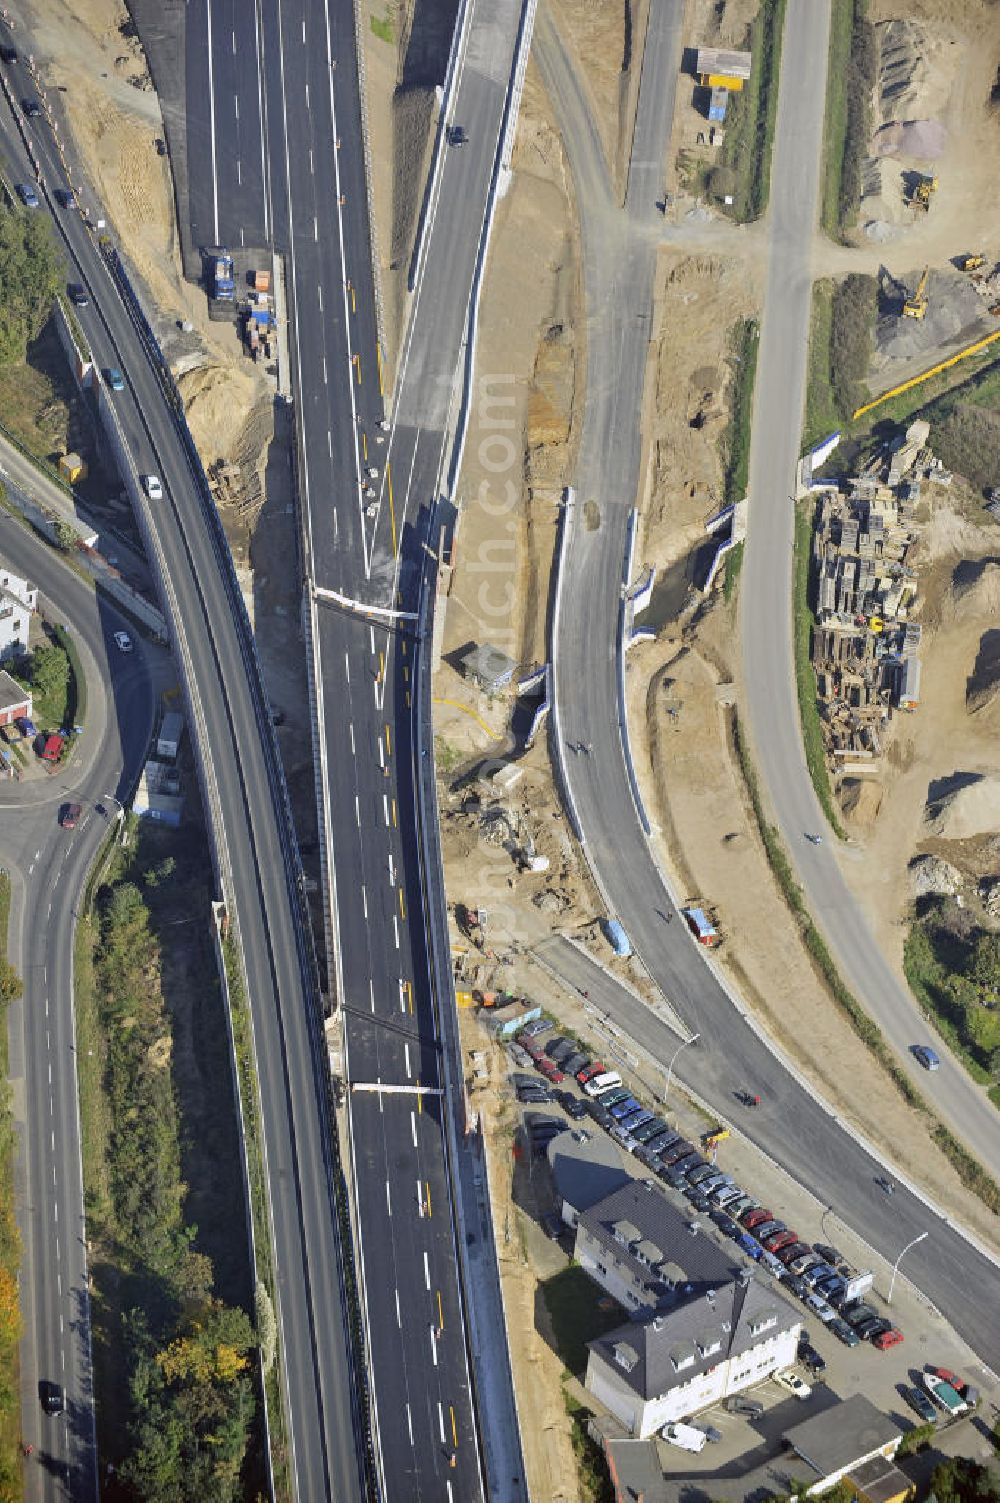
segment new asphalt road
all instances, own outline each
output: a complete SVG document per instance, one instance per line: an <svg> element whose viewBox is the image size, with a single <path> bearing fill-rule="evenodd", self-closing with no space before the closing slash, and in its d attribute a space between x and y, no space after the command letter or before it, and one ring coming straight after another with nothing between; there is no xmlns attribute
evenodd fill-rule
<svg viewBox="0 0 1000 1503"><path fill-rule="evenodd" d="M998 1267L901 1185L890 1201L875 1184L882 1167L774 1055L724 988L681 922L643 833L625 767L619 718L616 650L627 512L636 496L639 454L638 423L652 284L652 247L643 237L641 223L628 235L591 188L602 176L585 102L553 28L539 27L539 62L560 118L581 205L589 329L587 403L575 482L577 501L566 513L561 586L552 628L556 713L551 722L554 755L560 760L587 852L610 912L622 919L635 949L687 1029L701 1038L677 1058L676 1075L708 1101L733 1102L741 1089L761 1094L765 1104L746 1126L747 1134L891 1261L922 1230L931 1234L907 1256L907 1273L985 1359L1000 1348ZM682 1039L643 1004L633 1003L625 1026L665 1067ZM650 26L669 24L671 7L651 11ZM581 741L592 746L590 756L567 756L567 746ZM676 77L679 54L661 76ZM629 202L630 218L648 210ZM758 492L755 505L769 504Z"/></svg>
<svg viewBox="0 0 1000 1503"><path fill-rule="evenodd" d="M790 8L786 20L771 187L768 281L760 340L749 471L750 511L741 590L744 675L756 761L813 915L824 931L841 972L869 1014L875 1018L917 1087L985 1166L1000 1163L1000 1113L946 1048L940 1048L941 1069L930 1079L910 1053L915 1043L934 1042L905 983L886 957L843 873L851 863L865 859L859 849L840 849L832 836L819 848L804 838L826 827L805 762L795 685L791 574L795 481L805 389L812 283L810 262L816 219L823 122L823 91L817 88L809 60L825 55L829 20L828 2Z"/></svg>
<svg viewBox="0 0 1000 1503"><path fill-rule="evenodd" d="M287 0L264 15L261 52L271 224L278 247L288 251L288 298L311 616L320 772L319 802L331 906L329 929L333 989L342 1008L360 1272L370 1355L376 1451L387 1497L475 1499L484 1489L458 1270L442 1099L441 1034L429 981L413 776L414 624L422 541L446 451L446 423L458 381L470 289L510 72L519 7L514 0L473 5L457 86L456 117L467 126L469 145L447 150L429 214L428 252L414 298L391 411L387 410L379 344L352 10ZM188 49L188 99L244 99L233 59L253 44L248 21L231 48L212 45L210 89L192 83L199 59ZM511 1426L515 1438L500 1495L522 1496L512 1394L505 1413L481 1416L491 1427ZM236 190L219 181L220 222L234 224ZM205 189L191 184L192 202L205 201Z"/></svg>
<svg viewBox="0 0 1000 1503"><path fill-rule="evenodd" d="M335 1207L333 1137L313 961L303 916L299 869L278 757L246 616L217 518L203 495L146 345L145 335L84 225L73 210L55 210L58 229L93 302L80 316L99 368L113 363L125 373L126 391L102 396L113 404L114 427L134 469L162 477L163 500L137 502L174 631L174 648L186 696L190 732L199 751L204 801L216 840L215 857L247 983L260 1091L259 1127L263 1146L275 1260L275 1297L288 1427L288 1462L294 1493L303 1499L362 1496L359 1395L344 1294L343 1258ZM46 119L31 124L49 189L64 182Z"/></svg>
<svg viewBox="0 0 1000 1503"><path fill-rule="evenodd" d="M24 1250L20 1283L25 1322L21 1346L22 1438L39 1464L25 1467L25 1495L32 1499L89 1499L97 1496L87 1263L78 1114L72 978L73 942L77 904L99 846L136 781L152 730L155 703L151 679L170 669L165 652L142 643L131 624L72 572L68 564L8 515L0 513L0 558L6 566L37 584L46 618L61 621L73 635L86 677L88 706L84 728L69 758L49 775L0 784L0 859L11 874L14 887L8 952L24 983L23 998L9 1009L10 1071L19 1154L17 1168L19 1214ZM63 1418L46 1417L39 1400L39 1381L57 1382L67 1394ZM67 802L79 802L83 808L76 830L62 830L58 817ZM114 632L128 630L135 648L127 655L114 644Z"/></svg>

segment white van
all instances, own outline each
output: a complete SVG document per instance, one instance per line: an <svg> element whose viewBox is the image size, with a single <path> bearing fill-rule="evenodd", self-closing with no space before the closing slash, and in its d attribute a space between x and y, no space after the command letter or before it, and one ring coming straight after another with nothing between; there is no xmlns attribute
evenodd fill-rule
<svg viewBox="0 0 1000 1503"><path fill-rule="evenodd" d="M707 1435L703 1430L680 1422L667 1424L661 1432L663 1439L674 1445L691 1452L700 1452L707 1443Z"/></svg>
<svg viewBox="0 0 1000 1503"><path fill-rule="evenodd" d="M587 1095L593 1097L598 1097L607 1091L616 1088L621 1087L623 1083L620 1074L614 1071L608 1071L594 1077L585 1083L584 1090Z"/></svg>

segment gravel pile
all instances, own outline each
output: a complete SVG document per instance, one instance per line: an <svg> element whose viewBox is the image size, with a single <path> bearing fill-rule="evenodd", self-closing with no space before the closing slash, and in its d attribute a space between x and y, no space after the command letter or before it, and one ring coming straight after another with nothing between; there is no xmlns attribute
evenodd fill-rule
<svg viewBox="0 0 1000 1503"><path fill-rule="evenodd" d="M943 155L947 142L947 130L941 122L935 119L917 119L905 121L893 121L879 128L872 138L870 150L873 157L903 157L933 162Z"/></svg>

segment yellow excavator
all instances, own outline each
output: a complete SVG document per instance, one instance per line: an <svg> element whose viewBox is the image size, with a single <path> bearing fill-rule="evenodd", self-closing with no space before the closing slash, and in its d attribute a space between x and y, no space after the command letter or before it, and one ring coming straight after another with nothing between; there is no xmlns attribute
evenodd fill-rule
<svg viewBox="0 0 1000 1503"><path fill-rule="evenodd" d="M938 188L938 180L936 176L924 177L917 181L912 191L911 202L916 208L928 211L931 198Z"/></svg>
<svg viewBox="0 0 1000 1503"><path fill-rule="evenodd" d="M923 321L927 310L928 302L926 295L926 289L929 273L929 267L925 267L914 294L904 302L902 310L903 316Z"/></svg>
<svg viewBox="0 0 1000 1503"><path fill-rule="evenodd" d="M966 255L958 261L958 268L964 272L973 272L980 269L985 265L986 259L985 255L977 253Z"/></svg>

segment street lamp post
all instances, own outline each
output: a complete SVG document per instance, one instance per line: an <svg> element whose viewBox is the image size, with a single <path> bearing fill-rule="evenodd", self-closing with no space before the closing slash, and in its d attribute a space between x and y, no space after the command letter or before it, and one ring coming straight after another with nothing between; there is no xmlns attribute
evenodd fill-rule
<svg viewBox="0 0 1000 1503"><path fill-rule="evenodd" d="M895 1280L898 1268L902 1258L910 1249L922 1241L928 1236L928 1232L924 1231L916 1237L902 1249L894 1264L887 1297L886 1303L891 1304Z"/></svg>
<svg viewBox="0 0 1000 1503"><path fill-rule="evenodd" d="M669 1092L675 1062L678 1056L683 1049L689 1045L694 1044L700 1037L700 1033L697 1033L686 1040L682 1041L675 1051L669 1063L665 1078L665 1083L663 1097L664 1103L666 1102Z"/></svg>

